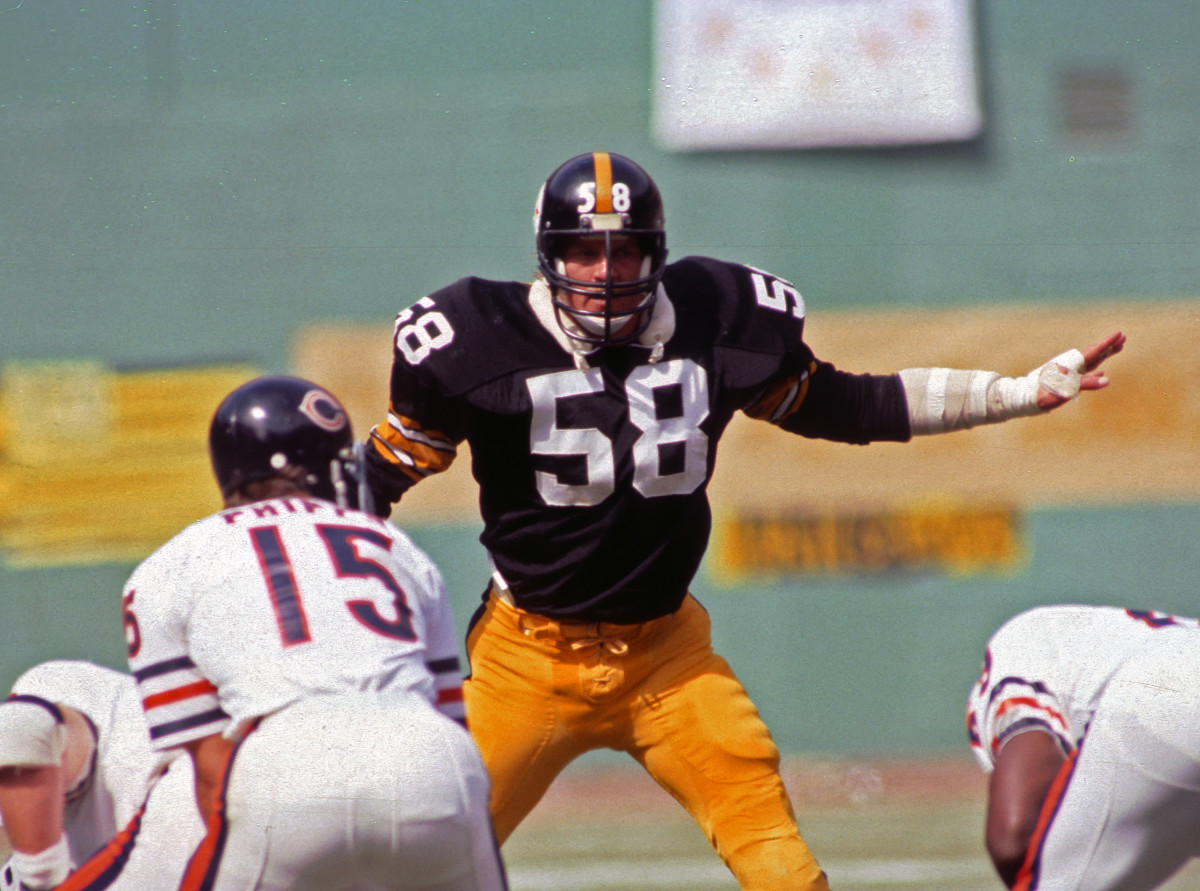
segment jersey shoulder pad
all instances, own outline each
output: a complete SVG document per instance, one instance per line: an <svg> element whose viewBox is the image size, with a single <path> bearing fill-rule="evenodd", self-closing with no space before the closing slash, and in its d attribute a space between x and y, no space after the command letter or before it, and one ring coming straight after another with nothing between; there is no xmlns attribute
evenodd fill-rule
<svg viewBox="0 0 1200 891"><path fill-rule="evenodd" d="M218 573L226 568L224 562L212 556L219 553L230 526L224 516L229 511L221 511L194 522L179 532L149 555L133 570L125 585L125 590L150 588L178 592L200 572Z"/></svg>
<svg viewBox="0 0 1200 891"><path fill-rule="evenodd" d="M433 378L447 395L459 394L519 369L536 367L555 361L554 353L565 355L534 315L528 300L530 284L471 278L464 278L423 298L397 316L393 340L394 358L397 365L407 366L420 376Z"/></svg>
<svg viewBox="0 0 1200 891"><path fill-rule="evenodd" d="M802 341L806 305L799 290L788 281L753 267L704 257L687 257L667 267L663 283L678 315L686 318L702 313L716 322L715 341L721 347L775 353L794 351Z"/></svg>
<svg viewBox="0 0 1200 891"><path fill-rule="evenodd" d="M95 692L102 689L114 691L133 682L128 675L108 667L87 661L62 659L43 662L33 666L20 675L11 689L14 694L39 696L44 699L57 702L69 700L72 694L82 690ZM65 703L74 707L70 701Z"/></svg>

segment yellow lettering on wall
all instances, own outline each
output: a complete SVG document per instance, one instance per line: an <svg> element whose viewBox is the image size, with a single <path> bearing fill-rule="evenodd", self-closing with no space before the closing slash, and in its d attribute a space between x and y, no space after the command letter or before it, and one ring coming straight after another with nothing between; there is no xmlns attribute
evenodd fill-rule
<svg viewBox="0 0 1200 891"><path fill-rule="evenodd" d="M242 365L195 366L119 372L95 362L10 362L0 375L0 553L8 566L17 568L137 561L194 521L220 508L221 502L207 458L207 432L214 410L229 391L260 373Z"/></svg>
<svg viewBox="0 0 1200 891"><path fill-rule="evenodd" d="M857 514L733 515L719 519L715 527L711 567L718 579L732 583L749 577L794 574L874 573L901 570L931 570L954 574L1011 571L1025 559L1022 518L1014 508L994 505L978 506L931 502Z"/></svg>

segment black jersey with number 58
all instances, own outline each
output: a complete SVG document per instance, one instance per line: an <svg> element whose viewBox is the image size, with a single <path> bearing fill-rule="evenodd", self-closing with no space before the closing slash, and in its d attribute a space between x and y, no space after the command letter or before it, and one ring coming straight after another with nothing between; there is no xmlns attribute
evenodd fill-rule
<svg viewBox="0 0 1200 891"><path fill-rule="evenodd" d="M638 623L676 610L703 558L712 522L705 489L714 469L717 442L737 409L805 436L860 443L910 437L905 399L896 376L851 375L817 360L803 340L804 302L795 287L758 269L692 256L667 266L656 312L674 313L660 348L637 344L596 350L579 360L533 309L530 284L465 278L423 299L397 317L388 422L373 429L368 456L378 503L391 504L415 481L449 467L458 443L469 442L485 528L481 540L521 609L564 620Z"/></svg>

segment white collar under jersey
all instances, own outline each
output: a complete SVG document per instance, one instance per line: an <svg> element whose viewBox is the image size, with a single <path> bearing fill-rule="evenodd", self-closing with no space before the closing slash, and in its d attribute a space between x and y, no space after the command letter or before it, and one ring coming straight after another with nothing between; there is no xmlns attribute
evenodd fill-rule
<svg viewBox="0 0 1200 891"><path fill-rule="evenodd" d="M584 371L589 367L588 356L598 348L587 348L567 335L559 324L552 298L550 286L540 276L530 286L529 301L531 308L541 324L573 359L577 368ZM676 320L674 308L661 283L657 287L656 299L653 305L651 320L636 342L630 346L639 346L651 350L649 361L653 363L660 361L666 344L674 334ZM563 313L564 324L573 325L569 315Z"/></svg>

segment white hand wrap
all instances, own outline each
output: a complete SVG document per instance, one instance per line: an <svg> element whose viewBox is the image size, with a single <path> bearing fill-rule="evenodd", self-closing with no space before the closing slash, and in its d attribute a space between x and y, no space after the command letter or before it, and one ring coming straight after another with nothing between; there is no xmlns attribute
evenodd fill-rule
<svg viewBox="0 0 1200 891"><path fill-rule="evenodd" d="M899 372L908 403L912 435L925 435L953 431L1041 413L1036 400L1041 387L1067 400L1077 398L1086 362L1080 350L1073 349L1061 354L1023 377L1004 378L994 372L933 368L906 369Z"/></svg>
<svg viewBox="0 0 1200 891"><path fill-rule="evenodd" d="M55 715L50 706L21 700L0 701L0 767L21 766L58 766L66 745L67 731L64 723Z"/></svg>
<svg viewBox="0 0 1200 891"><path fill-rule="evenodd" d="M1071 349L1057 356L1037 370L1039 386L1069 401L1077 397L1081 388L1081 380L1086 368L1086 361L1081 351L1077 349ZM1066 371L1061 370L1065 367Z"/></svg>
<svg viewBox="0 0 1200 891"><path fill-rule="evenodd" d="M10 862L16 877L22 886L33 891L47 891L61 884L69 875L73 867L66 837L61 835L59 839L53 846L35 854L27 854L17 851L13 851Z"/></svg>

